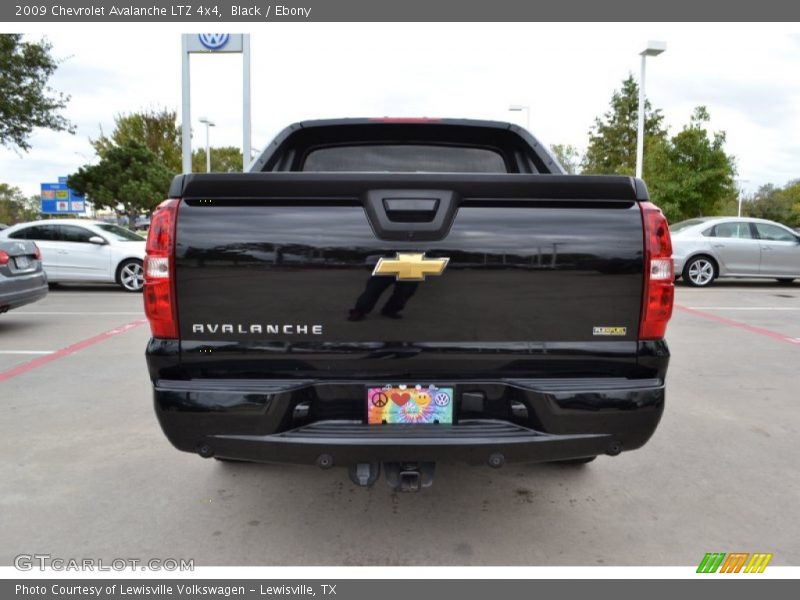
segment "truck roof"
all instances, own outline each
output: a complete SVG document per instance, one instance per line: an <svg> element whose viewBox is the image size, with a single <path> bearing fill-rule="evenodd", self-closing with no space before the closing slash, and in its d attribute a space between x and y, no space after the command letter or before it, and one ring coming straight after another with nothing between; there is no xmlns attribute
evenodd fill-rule
<svg viewBox="0 0 800 600"><path fill-rule="evenodd" d="M500 121L459 118L402 117L376 117L372 118L346 118L307 120L294 123L282 130L251 165L250 172L256 172L291 169L280 168L281 159L296 146L307 148L314 146L336 146L391 142L475 146L495 146L511 152L521 151L529 155L536 168L536 172L545 173L564 174L564 170L557 160L541 142L527 130L513 123Z"/></svg>

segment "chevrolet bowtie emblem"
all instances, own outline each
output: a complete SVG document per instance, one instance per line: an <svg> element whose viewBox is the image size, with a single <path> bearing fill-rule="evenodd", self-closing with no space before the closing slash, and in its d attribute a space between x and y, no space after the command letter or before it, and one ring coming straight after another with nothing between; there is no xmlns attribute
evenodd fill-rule
<svg viewBox="0 0 800 600"><path fill-rule="evenodd" d="M425 258L424 253L397 253L396 258L380 258L373 272L373 276L383 276L394 275L397 281L424 281L427 275L441 275L449 262L449 258Z"/></svg>

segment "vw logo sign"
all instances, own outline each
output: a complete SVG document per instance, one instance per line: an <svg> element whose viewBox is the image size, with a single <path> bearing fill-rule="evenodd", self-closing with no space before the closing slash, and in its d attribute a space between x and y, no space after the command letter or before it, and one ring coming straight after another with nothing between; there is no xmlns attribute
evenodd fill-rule
<svg viewBox="0 0 800 600"><path fill-rule="evenodd" d="M230 36L229 34L212 33L206 33L202 34L198 34L198 38L201 44L206 48L210 50L218 50L224 47L228 43Z"/></svg>

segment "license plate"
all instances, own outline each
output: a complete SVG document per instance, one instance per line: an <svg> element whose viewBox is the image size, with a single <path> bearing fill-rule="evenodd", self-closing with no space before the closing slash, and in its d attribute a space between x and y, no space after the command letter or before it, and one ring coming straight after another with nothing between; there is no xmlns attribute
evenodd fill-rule
<svg viewBox="0 0 800 600"><path fill-rule="evenodd" d="M387 385L380 387L371 387L367 389L367 402L368 424L449 424L453 422L453 407L454 389L450 387L439 387L432 385Z"/></svg>
<svg viewBox="0 0 800 600"><path fill-rule="evenodd" d="M25 256L20 256L15 258L17 269L27 269L31 266L30 265L29 259Z"/></svg>

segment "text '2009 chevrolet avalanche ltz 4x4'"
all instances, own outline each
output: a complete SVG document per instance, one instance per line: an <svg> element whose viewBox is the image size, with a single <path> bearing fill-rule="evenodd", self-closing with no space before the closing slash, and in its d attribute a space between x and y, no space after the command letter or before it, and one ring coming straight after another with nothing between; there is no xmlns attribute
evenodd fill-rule
<svg viewBox="0 0 800 600"><path fill-rule="evenodd" d="M177 175L166 200L153 215L147 244L144 301L153 334L146 353L159 423L175 448L217 459L344 466L357 485L373 485L382 469L390 486L410 492L431 485L437 460L499 467L508 462L586 461L639 448L651 437L662 415L669 352L663 336L672 311L674 281L669 230L662 212L650 202L644 182L627 176L568 176L543 146L526 131L508 123L442 119L351 119L302 122L285 129L244 174Z"/></svg>

